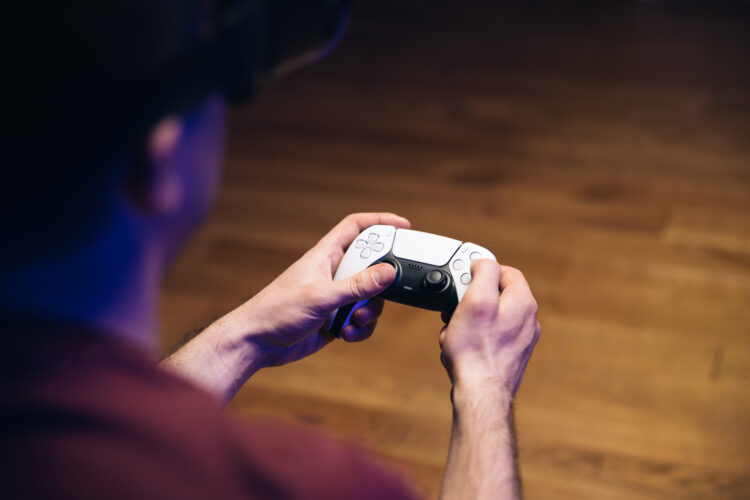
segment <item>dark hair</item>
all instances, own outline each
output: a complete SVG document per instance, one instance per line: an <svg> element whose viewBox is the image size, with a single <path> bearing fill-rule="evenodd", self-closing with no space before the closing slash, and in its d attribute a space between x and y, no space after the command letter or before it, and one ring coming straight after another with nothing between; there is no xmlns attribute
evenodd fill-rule
<svg viewBox="0 0 750 500"><path fill-rule="evenodd" d="M32 259L51 249L60 249L83 238L97 228L103 217L118 174L114 159L141 141L149 127L166 114L184 111L198 102L183 97L179 88L161 87L160 93L149 93L163 71L199 33L212 8L209 0L177 0L31 1L16 2L6 18L11 25L9 53L4 73L12 76L6 95L10 103L5 125L12 129L1 183L2 231L7 237L0 254L3 268L25 259Z"/></svg>

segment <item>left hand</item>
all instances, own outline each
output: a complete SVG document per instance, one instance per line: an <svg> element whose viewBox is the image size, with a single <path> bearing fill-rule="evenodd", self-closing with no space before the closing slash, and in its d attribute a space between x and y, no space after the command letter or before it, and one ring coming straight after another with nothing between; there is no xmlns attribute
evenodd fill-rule
<svg viewBox="0 0 750 500"><path fill-rule="evenodd" d="M385 224L407 229L411 226L407 219L389 213L366 213L348 215L313 247L275 280L251 299L219 320L223 327L234 331L232 337L251 343L257 356L262 358L261 366L278 366L301 359L319 350L334 338L324 327L334 310L347 304L370 298L370 302L352 315L352 324L342 330L341 337L348 342L362 341L370 336L383 309L383 300L375 296L386 289L396 277L395 269L386 264L371 267L347 279L335 282L332 278L348 246L361 231L374 224Z"/></svg>

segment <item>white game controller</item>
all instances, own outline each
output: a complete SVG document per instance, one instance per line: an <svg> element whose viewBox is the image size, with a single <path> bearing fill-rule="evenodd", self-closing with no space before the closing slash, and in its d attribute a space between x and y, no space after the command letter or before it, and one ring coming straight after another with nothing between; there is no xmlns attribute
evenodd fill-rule
<svg viewBox="0 0 750 500"><path fill-rule="evenodd" d="M424 232L397 228L389 225L374 225L361 232L348 248L335 273L334 281L343 280L375 264L388 263L397 270L396 280L379 296L389 300L430 310L452 313L463 297L471 281L470 262L477 259L497 259L490 251L478 245ZM366 304L366 300L342 307L332 313L327 328L338 337L342 329L350 324L353 312Z"/></svg>

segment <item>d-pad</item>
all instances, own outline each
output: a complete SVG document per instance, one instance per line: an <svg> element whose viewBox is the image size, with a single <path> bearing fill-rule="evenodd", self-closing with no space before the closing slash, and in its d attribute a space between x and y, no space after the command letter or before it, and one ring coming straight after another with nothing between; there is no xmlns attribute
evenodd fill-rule
<svg viewBox="0 0 750 500"><path fill-rule="evenodd" d="M367 239L367 240L362 239L358 239L355 244L355 248L361 249L360 256L362 258L369 258L373 252L380 252L383 250L384 244L378 241L380 236L376 233L369 233Z"/></svg>

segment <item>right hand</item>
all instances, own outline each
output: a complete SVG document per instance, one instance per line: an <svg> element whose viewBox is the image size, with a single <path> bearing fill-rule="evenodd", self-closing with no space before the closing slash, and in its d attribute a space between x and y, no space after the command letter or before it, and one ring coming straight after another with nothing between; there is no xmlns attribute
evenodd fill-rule
<svg viewBox="0 0 750 500"><path fill-rule="evenodd" d="M471 268L473 279L465 295L453 314L449 324L443 327L439 339L442 352L441 358L455 388L458 384L463 387L477 389L490 385L507 391L512 399L520 385L524 372L540 334L540 328L537 318L537 304L522 273L517 269L499 264L491 260L481 259L473 262Z"/></svg>

